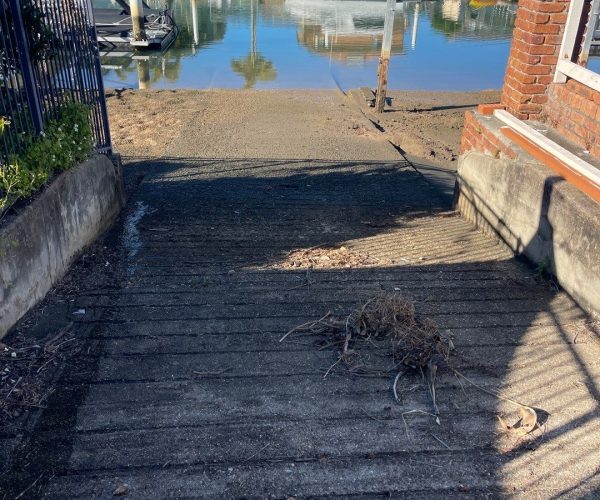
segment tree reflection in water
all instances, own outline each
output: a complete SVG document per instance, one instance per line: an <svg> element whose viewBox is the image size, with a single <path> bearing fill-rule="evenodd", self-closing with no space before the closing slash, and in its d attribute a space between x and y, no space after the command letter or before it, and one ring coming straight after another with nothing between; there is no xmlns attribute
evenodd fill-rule
<svg viewBox="0 0 600 500"><path fill-rule="evenodd" d="M277 73L272 62L267 59L256 50L256 19L258 7L258 0L251 0L250 21L251 19L251 44L249 54L243 58L234 58L231 62L231 66L234 71L242 76L245 80L245 88L253 88L258 81L272 81L276 79Z"/></svg>

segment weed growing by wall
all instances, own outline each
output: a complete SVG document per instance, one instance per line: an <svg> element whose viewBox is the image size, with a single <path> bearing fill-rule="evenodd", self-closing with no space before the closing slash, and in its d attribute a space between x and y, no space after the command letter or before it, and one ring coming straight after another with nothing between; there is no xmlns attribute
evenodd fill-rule
<svg viewBox="0 0 600 500"><path fill-rule="evenodd" d="M48 181L55 173L67 170L79 164L89 156L93 147L92 133L89 121L89 107L79 103L68 103L63 106L59 119L51 121L42 135L27 137L25 147L21 153L10 156L9 161L4 165L0 165L0 215L18 200L29 197ZM0 135L11 124L4 119L0 127Z"/></svg>

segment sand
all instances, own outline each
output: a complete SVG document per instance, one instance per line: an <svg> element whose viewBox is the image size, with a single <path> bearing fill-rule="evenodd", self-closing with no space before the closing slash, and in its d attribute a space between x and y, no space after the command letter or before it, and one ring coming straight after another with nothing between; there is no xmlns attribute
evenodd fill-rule
<svg viewBox="0 0 600 500"><path fill-rule="evenodd" d="M107 97L113 141L117 151L127 157L186 157L223 158L244 157L249 158L352 159L388 161L401 158L401 153L451 170L455 169L465 111L482 102L496 102L499 98L499 91L453 93L445 92L390 92L394 103L383 115L377 115L355 91L345 95L338 91L290 90L261 91L253 90L108 90Z"/></svg>

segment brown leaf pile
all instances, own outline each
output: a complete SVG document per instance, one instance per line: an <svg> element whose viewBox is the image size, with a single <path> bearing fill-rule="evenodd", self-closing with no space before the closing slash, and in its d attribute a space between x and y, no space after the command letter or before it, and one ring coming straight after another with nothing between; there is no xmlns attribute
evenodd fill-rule
<svg viewBox="0 0 600 500"><path fill-rule="evenodd" d="M383 262L378 259L368 255L353 251L344 246L337 248L323 248L301 249L290 252L284 262L277 265L277 267L288 269L295 269L312 268L316 269L337 268L346 268L365 267L379 265Z"/></svg>
<svg viewBox="0 0 600 500"><path fill-rule="evenodd" d="M402 368L424 369L436 365L447 363L453 346L451 338L441 334L436 325L431 319L417 315L413 301L396 294L382 294L373 298L344 318L334 316L329 313L319 320L301 325L289 331L281 340L293 333L304 332L325 336L331 346L339 346L341 350L339 361L343 361L352 372L363 373L389 371L396 371ZM381 363L382 354L388 363Z"/></svg>

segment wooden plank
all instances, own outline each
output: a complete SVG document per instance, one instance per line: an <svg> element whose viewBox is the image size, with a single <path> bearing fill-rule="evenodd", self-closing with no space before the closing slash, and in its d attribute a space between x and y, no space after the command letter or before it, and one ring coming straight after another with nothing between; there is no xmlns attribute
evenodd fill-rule
<svg viewBox="0 0 600 500"><path fill-rule="evenodd" d="M566 22L562 41L559 53L559 61L563 60L572 61L579 31L580 21L585 3L585 0L570 0L569 9ZM559 72L558 67L554 77L554 83L565 83L567 78L565 74L560 71Z"/></svg>
<svg viewBox="0 0 600 500"><path fill-rule="evenodd" d="M511 128L501 128L502 132L517 143L532 155L597 201L600 201L600 170L549 139L542 134L504 110L495 110L494 115Z"/></svg>
<svg viewBox="0 0 600 500"><path fill-rule="evenodd" d="M573 79L600 93L600 75L580 65L567 60L560 60L557 65L557 70L568 77Z"/></svg>

